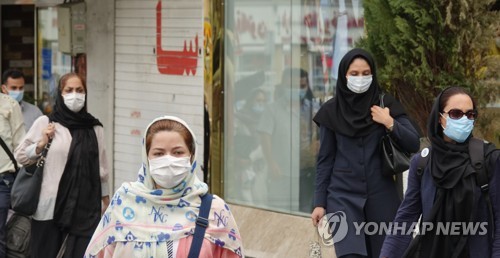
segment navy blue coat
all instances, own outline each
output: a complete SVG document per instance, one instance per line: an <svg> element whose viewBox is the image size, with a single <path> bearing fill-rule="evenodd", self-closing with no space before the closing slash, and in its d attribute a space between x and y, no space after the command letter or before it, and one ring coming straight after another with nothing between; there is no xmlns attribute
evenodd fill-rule
<svg viewBox="0 0 500 258"><path fill-rule="evenodd" d="M385 127L381 126L367 136L354 138L339 134L323 126L320 126L320 149L318 153L315 197L315 207L325 207L327 214L342 211L346 214L348 229L347 236L335 244L337 257L348 254L358 254L373 257L378 257L384 240L384 235L376 235L366 238L363 229L356 235L356 229L353 223L372 222L391 222L394 218L400 202L394 181L392 177L386 177L381 174L381 157L379 144L381 138L385 133ZM417 152L419 148L419 136L408 119L402 116L394 120L394 127L391 133L394 139L399 142L400 146L410 152ZM365 239L369 244L371 250L367 250Z"/></svg>
<svg viewBox="0 0 500 258"><path fill-rule="evenodd" d="M412 159L408 178L408 187L403 201L398 211L394 222L402 226L404 221L407 229L403 231L397 231L397 233L408 232L408 226L417 221L421 214L424 221L428 221L433 204L436 191L429 166L427 166L421 178L419 178L416 172L420 154L416 154ZM495 229L493 244L492 246L489 242L488 234L474 234L468 237L469 257L500 257L500 175L500 160L491 158L489 164L487 164L491 178L489 184L489 193L493 209ZM412 235L401 234L387 235L381 253L381 257L386 257L395 258L402 257L409 245L412 239ZM476 186L474 190L475 201L478 203L474 221L479 223L484 222L488 222L488 209L487 204L479 186Z"/></svg>

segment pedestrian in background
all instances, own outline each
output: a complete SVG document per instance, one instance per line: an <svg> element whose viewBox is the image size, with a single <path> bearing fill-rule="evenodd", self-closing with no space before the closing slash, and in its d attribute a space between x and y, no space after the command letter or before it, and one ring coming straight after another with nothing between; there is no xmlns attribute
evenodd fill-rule
<svg viewBox="0 0 500 258"><path fill-rule="evenodd" d="M0 229L0 258L5 257L6 253L6 227L5 227L10 206L10 189L14 180L15 166L7 151L11 153L20 144L25 132L22 113L19 104L11 96L0 94L0 137L8 149L6 150L0 147Z"/></svg>
<svg viewBox="0 0 500 258"><path fill-rule="evenodd" d="M264 198L254 198L262 193L261 189L256 188L256 181L257 177L261 176L265 166L264 158L257 130L257 125L261 116L264 111L269 99L267 92L261 88L256 88L249 92L241 109L235 112L234 139L234 151L236 159L234 168L238 168L239 173L234 173L235 179L230 181L235 183L231 185L235 196L244 201L255 204Z"/></svg>
<svg viewBox="0 0 500 258"><path fill-rule="evenodd" d="M36 106L23 100L24 94L24 90L25 82L24 75L21 71L13 69L8 69L3 73L2 78L2 92L11 96L18 102L21 107L22 112L26 131L30 129L35 120L39 117L43 115L39 108Z"/></svg>
<svg viewBox="0 0 500 258"><path fill-rule="evenodd" d="M344 213L341 217L347 222L348 230L346 237L335 244L336 257L378 257L384 240L384 235L365 235L363 229L357 234L353 223L372 222L389 222L393 220L400 202L393 177L382 176L381 165L380 141L383 135L389 132L391 136L407 152L416 152L419 148L419 136L409 120L401 104L391 96L385 93L384 101L386 108L379 107L381 90L378 84L374 60L369 53L361 49L352 49L340 61L335 97L324 104L313 119L320 128L320 147L317 163L315 198L315 207L311 216L314 227L326 213Z"/></svg>
<svg viewBox="0 0 500 258"><path fill-rule="evenodd" d="M487 188L493 213L489 214L488 201L485 194L477 183L480 171L476 171L472 164L469 149L472 139L472 132L478 113L472 96L464 89L460 87L451 87L442 91L435 101L428 122L428 135L431 145L430 152L426 149L415 155L411 162L408 180L408 188L403 201L397 213L394 223L400 225L407 225L404 229L387 236L382 249L381 257L428 257L432 258L451 257L500 257L500 204L499 200L500 178L500 151L491 143L480 141L480 147L484 149L484 156L483 165L489 176L489 182ZM475 222L477 223L493 221L494 225L487 225L487 232L479 233L467 233L465 228L454 229L458 234L436 233L438 223L454 222L465 223ZM433 228L425 232L421 232L412 241L412 235L405 234L412 223L416 223L421 218L422 223L432 223ZM419 160L430 154L422 175L418 175ZM479 232L484 230L478 227Z"/></svg>
<svg viewBox="0 0 500 258"><path fill-rule="evenodd" d="M202 201L208 193L208 186L197 178L194 172L196 165L196 137L185 121L173 116L165 116L155 119L147 128L143 139L142 152L142 164L137 182L124 183L117 191L113 197L111 204L105 212L86 252L85 257L118 257L122 258L131 257L187 257L193 243L198 240L202 243L198 257L243 257L240 237L237 226L227 204L220 197L207 195L212 199L211 206L204 206ZM199 221L199 216L207 218L205 234L199 235L199 239L195 239ZM207 217L200 215L200 206L208 209Z"/></svg>
<svg viewBox="0 0 500 258"><path fill-rule="evenodd" d="M33 163L38 159L49 138L53 139L46 157L43 173L43 179L38 207L32 218L31 258L52 258L56 256L62 245L63 241L67 236L64 257L83 257L84 252L99 221L103 210L109 205L107 163L104 145L104 133L102 124L87 111L87 103L86 98L87 88L78 74L70 73L61 77L58 88L58 93L54 110L49 116L42 116L37 119L15 151L16 158L21 164L26 165Z"/></svg>

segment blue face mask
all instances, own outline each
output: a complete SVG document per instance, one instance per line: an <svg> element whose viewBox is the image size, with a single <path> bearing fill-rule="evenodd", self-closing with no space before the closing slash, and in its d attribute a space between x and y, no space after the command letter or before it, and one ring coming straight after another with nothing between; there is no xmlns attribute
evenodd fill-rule
<svg viewBox="0 0 500 258"><path fill-rule="evenodd" d="M21 102L23 98L24 90L18 91L14 91L12 90L8 92L10 96L16 100L17 102Z"/></svg>
<svg viewBox="0 0 500 258"><path fill-rule="evenodd" d="M306 95L307 91L306 89L300 89L299 93L300 97L300 99L304 99L305 95Z"/></svg>
<svg viewBox="0 0 500 258"><path fill-rule="evenodd" d="M455 141L459 143L463 143L468 138L472 131L474 126L474 120L471 120L464 116L459 119L451 119L448 115L446 118L446 127L443 132L446 136Z"/></svg>

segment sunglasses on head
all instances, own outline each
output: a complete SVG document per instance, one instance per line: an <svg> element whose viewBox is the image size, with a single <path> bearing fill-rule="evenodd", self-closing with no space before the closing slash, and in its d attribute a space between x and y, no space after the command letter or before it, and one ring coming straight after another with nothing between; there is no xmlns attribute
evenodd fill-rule
<svg viewBox="0 0 500 258"><path fill-rule="evenodd" d="M464 115L470 120L474 120L476 119L478 115L477 111L473 110L470 110L464 113L464 112L458 109L452 109L447 112L443 112L443 113L447 113L450 118L453 119L461 119Z"/></svg>

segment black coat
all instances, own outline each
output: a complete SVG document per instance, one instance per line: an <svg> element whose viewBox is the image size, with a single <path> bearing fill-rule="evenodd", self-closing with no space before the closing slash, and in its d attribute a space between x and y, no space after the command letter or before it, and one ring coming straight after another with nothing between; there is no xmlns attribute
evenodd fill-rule
<svg viewBox="0 0 500 258"><path fill-rule="evenodd" d="M391 222L394 218L400 202L393 178L382 176L381 171L381 159L379 143L381 138L385 133L385 129L381 124L378 129L365 136L355 138L342 135L320 125L320 149L317 164L315 199L315 207L324 207L327 214L342 211L346 214L348 229L346 237L342 240L335 243L337 257L348 254L358 254L370 257L378 257L384 240L385 235L375 235L365 238L370 245L370 250L367 250L363 229L356 235L355 221L358 225L363 222ZM410 122L404 115L395 119L392 135L406 151L416 153L419 148L419 136Z"/></svg>

